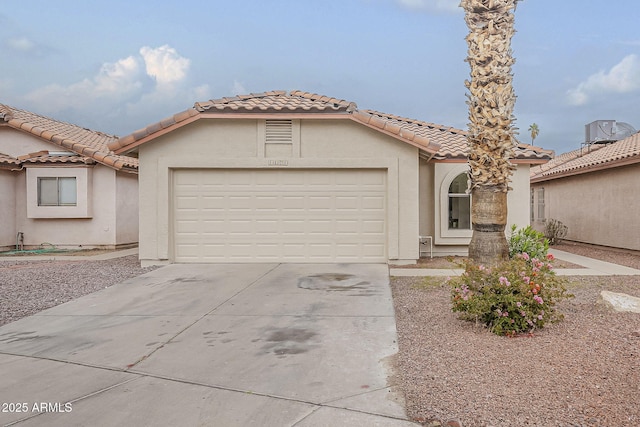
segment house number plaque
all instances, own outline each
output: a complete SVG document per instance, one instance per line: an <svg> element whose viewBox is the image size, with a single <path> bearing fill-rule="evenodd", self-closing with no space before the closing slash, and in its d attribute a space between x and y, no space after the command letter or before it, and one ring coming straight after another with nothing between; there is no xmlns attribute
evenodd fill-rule
<svg viewBox="0 0 640 427"><path fill-rule="evenodd" d="M269 166L288 166L288 160L269 160L268 163Z"/></svg>

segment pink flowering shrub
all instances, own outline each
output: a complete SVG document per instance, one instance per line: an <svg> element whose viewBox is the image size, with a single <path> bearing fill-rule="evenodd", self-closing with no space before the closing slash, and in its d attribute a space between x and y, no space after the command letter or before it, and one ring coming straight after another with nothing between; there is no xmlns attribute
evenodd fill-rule
<svg viewBox="0 0 640 427"><path fill-rule="evenodd" d="M489 268L469 262L463 264L465 271L461 276L449 280L452 290L453 312L460 312L462 319L481 322L495 334L513 336L543 327L547 323L561 320L564 316L556 311L555 307L558 301L574 296L566 292L565 280L557 276L553 270L553 257L550 253L544 260L530 257L527 253L523 253L495 267Z"/></svg>

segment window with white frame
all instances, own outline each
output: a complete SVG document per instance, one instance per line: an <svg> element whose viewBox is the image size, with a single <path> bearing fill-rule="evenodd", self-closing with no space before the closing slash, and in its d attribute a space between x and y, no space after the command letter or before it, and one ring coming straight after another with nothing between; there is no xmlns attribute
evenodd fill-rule
<svg viewBox="0 0 640 427"><path fill-rule="evenodd" d="M38 177L38 206L77 206L77 190L76 177Z"/></svg>
<svg viewBox="0 0 640 427"><path fill-rule="evenodd" d="M448 229L456 229L467 230L471 229L471 197L468 191L468 176L466 172L458 175L450 184L448 194Z"/></svg>
<svg viewBox="0 0 640 427"><path fill-rule="evenodd" d="M530 222L534 222L535 220L535 192L533 188L531 188L530 191Z"/></svg>
<svg viewBox="0 0 640 427"><path fill-rule="evenodd" d="M537 189L537 220L540 221L544 221L545 219L545 194L544 187Z"/></svg>
<svg viewBox="0 0 640 427"><path fill-rule="evenodd" d="M27 201L27 217L35 219L46 218L92 218L93 167L67 167L63 166L49 167L48 166L26 167L27 186L26 191Z"/></svg>

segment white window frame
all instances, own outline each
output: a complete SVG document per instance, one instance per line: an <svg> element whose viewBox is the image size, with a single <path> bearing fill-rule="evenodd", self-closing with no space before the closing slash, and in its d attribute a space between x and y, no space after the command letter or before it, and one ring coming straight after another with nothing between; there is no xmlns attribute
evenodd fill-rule
<svg viewBox="0 0 640 427"><path fill-rule="evenodd" d="M26 167L27 189L27 217L35 219L46 218L92 218L92 167ZM68 204L44 205L39 205L39 183L42 178L75 178L76 186L76 200L75 205Z"/></svg>
<svg viewBox="0 0 640 427"><path fill-rule="evenodd" d="M532 224L535 220L535 190L534 188L530 188L530 221Z"/></svg>
<svg viewBox="0 0 640 427"><path fill-rule="evenodd" d="M465 192L451 193L453 192L449 191L451 186L455 180L462 176L466 176L466 181L468 181L468 174L463 172L464 173L459 174L453 179L449 185L447 201L447 225L449 230L469 230L472 228L471 221L471 195L468 191L468 183ZM459 217L458 220L457 227L454 227L451 218L449 218L450 210L450 205L453 200L451 199L464 199L468 201L469 222L469 226L464 228L460 227Z"/></svg>
<svg viewBox="0 0 640 427"><path fill-rule="evenodd" d="M55 176L53 177L37 177L38 189L38 206L77 206L77 177L61 177ZM44 195L44 182L56 183L53 186L52 191L56 194L48 195ZM47 203L44 199L49 197L53 200ZM72 184L73 188L71 192L68 186Z"/></svg>
<svg viewBox="0 0 640 427"><path fill-rule="evenodd" d="M544 187L538 187L536 190L536 199L537 203L536 214L536 220L544 222L546 220L545 203L545 191Z"/></svg>
<svg viewBox="0 0 640 427"><path fill-rule="evenodd" d="M435 225L437 230L435 244L452 245L468 245L472 236L472 227L468 229L453 229L449 228L449 218L448 214L449 200L449 189L452 182L462 173L468 173L469 169L467 163L451 164L443 163L441 164L436 164L436 178L435 182L439 203L436 204L436 220L440 223Z"/></svg>

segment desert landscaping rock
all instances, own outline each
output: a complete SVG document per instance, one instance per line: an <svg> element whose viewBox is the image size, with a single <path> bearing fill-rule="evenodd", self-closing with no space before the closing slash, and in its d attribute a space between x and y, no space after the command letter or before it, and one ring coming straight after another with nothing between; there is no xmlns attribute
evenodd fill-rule
<svg viewBox="0 0 640 427"><path fill-rule="evenodd" d="M626 294L607 291L601 291L601 300L610 305L615 311L620 312L625 312L640 313L640 299Z"/></svg>
<svg viewBox="0 0 640 427"><path fill-rule="evenodd" d="M8 261L0 261L0 325L8 323L124 281L129 278L134 277L154 269L154 267L142 269L136 255L129 256L102 261L94 261L84 260L80 257L75 261L31 261L25 256Z"/></svg>

